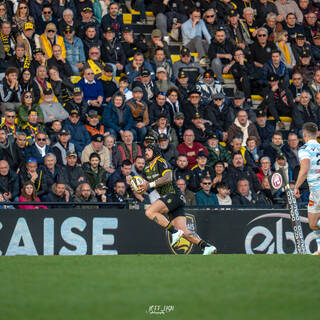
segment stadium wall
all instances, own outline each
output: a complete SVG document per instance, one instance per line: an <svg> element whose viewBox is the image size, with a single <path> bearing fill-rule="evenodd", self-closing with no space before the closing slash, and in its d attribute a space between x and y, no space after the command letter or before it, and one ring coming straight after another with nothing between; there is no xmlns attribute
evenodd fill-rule
<svg viewBox="0 0 320 320"><path fill-rule="evenodd" d="M200 250L185 240L180 241L177 247L172 248L169 244L170 240L167 232L146 218L142 210L114 209L85 210L81 209L52 209L40 211L18 210L0 210L0 255L103 255L126 254L200 254ZM208 208L186 209L188 227L194 230L206 240L215 244L219 253L276 254L296 253L290 217L287 210L259 209L246 209L216 210ZM300 215L308 254L316 249L315 238L308 225L306 215L306 210L300 210Z"/></svg>

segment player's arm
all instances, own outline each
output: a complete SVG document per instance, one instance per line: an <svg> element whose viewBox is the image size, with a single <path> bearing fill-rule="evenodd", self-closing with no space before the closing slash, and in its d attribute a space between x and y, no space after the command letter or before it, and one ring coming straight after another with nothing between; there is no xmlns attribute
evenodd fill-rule
<svg viewBox="0 0 320 320"><path fill-rule="evenodd" d="M163 172L161 177L154 181L147 184L147 190L154 188L159 187L168 183L172 182L173 179L172 170L168 169Z"/></svg>
<svg viewBox="0 0 320 320"><path fill-rule="evenodd" d="M302 159L300 163L300 168L299 173L294 189L294 195L297 197L299 197L299 189L301 185L302 185L306 178L310 167L310 159L306 158L304 159Z"/></svg>

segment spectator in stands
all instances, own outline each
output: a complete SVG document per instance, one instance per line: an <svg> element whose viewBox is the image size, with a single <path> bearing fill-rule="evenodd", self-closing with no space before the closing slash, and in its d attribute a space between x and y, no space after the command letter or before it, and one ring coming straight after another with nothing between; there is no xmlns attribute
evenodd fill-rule
<svg viewBox="0 0 320 320"><path fill-rule="evenodd" d="M294 13L297 18L299 24L303 22L303 15L296 2L292 0L277 0L275 3L276 6L278 10L279 15L278 17L278 21L284 21L287 16L287 14L292 13Z"/></svg>
<svg viewBox="0 0 320 320"><path fill-rule="evenodd" d="M11 23L8 21L3 21L1 25L1 32L2 36L0 40L0 46L2 43L3 48L5 48L4 53L3 59L7 62L9 59L14 53L15 39L13 35L12 33L11 35ZM4 68L7 68L9 64L5 63L3 65Z"/></svg>
<svg viewBox="0 0 320 320"><path fill-rule="evenodd" d="M293 67L295 66L296 62L288 37L288 32L284 30L282 30L275 33L275 42L280 54L281 60L286 67L288 68L289 72L291 72Z"/></svg>
<svg viewBox="0 0 320 320"><path fill-rule="evenodd" d="M107 202L107 197L106 193L107 191L107 187L102 183L100 183L96 185L94 192L98 202Z"/></svg>
<svg viewBox="0 0 320 320"><path fill-rule="evenodd" d="M106 185L106 172L104 168L100 165L101 159L98 153L92 152L89 157L89 162L85 162L83 165L84 173L87 181L92 189L94 190L99 183L104 183L102 184Z"/></svg>
<svg viewBox="0 0 320 320"><path fill-rule="evenodd" d="M61 48L61 54L64 59L66 58L66 51L64 41L62 36L58 35L57 34L57 28L55 24L51 22L46 25L46 27L44 32L40 37L40 44L41 48L45 55L46 59L50 59L52 57L53 53L53 44L58 44Z"/></svg>
<svg viewBox="0 0 320 320"><path fill-rule="evenodd" d="M319 91L320 93L320 69L319 69L317 70L316 70L314 75L313 80L309 85L309 87L313 97L314 102L315 100L316 95Z"/></svg>
<svg viewBox="0 0 320 320"><path fill-rule="evenodd" d="M251 160L247 159L247 164L252 166L252 169L254 169L254 171L257 171L259 167L259 160L263 152L258 144L257 138L254 136L249 136L247 140L246 151L246 152L245 156Z"/></svg>
<svg viewBox="0 0 320 320"><path fill-rule="evenodd" d="M47 137L45 132L41 131L36 136L35 143L27 148L26 151L26 158L35 158L38 164L43 165L45 156L49 153L52 153L52 147L47 145Z"/></svg>
<svg viewBox="0 0 320 320"><path fill-rule="evenodd" d="M67 202L72 202L72 197L73 193L72 189L63 182L62 181L58 181L58 182L53 184L50 191L45 200L47 202L60 202L64 203ZM48 206L51 208L66 208L65 206L57 204L53 205Z"/></svg>
<svg viewBox="0 0 320 320"><path fill-rule="evenodd" d="M19 70L17 68L13 67L8 67L5 71L5 76L1 82L0 85L0 98L2 102L0 108L0 109L3 114L5 109L9 109L18 110L18 107L22 104L20 103L21 99L21 88L18 81Z"/></svg>
<svg viewBox="0 0 320 320"><path fill-rule="evenodd" d="M189 78L187 74L183 71L179 71L178 76L176 79L176 86L179 92L179 104L182 104L182 102L187 101L189 94L189 92L196 89L195 84L191 84L189 81ZM182 105L181 108L182 110Z"/></svg>
<svg viewBox="0 0 320 320"><path fill-rule="evenodd" d="M112 194L110 194L108 198L108 202L124 202L128 200L130 196L129 195L126 188L126 183L123 181L116 181L115 184Z"/></svg>
<svg viewBox="0 0 320 320"><path fill-rule="evenodd" d="M231 206L232 204L232 200L230 196L230 191L229 187L226 183L222 182L218 182L216 185L216 190L217 188L218 193L216 194L219 206Z"/></svg>
<svg viewBox="0 0 320 320"><path fill-rule="evenodd" d="M267 120L267 116L263 110L259 110L257 111L256 122L256 127L259 135L261 139L261 144L260 146L263 151L269 144L270 144L272 136L275 130L275 128L273 124L270 120Z"/></svg>
<svg viewBox="0 0 320 320"><path fill-rule="evenodd" d="M276 160L274 164L275 171L277 171L281 168L282 168L285 176L285 181L292 181L293 177L293 173L288 164L284 154L281 152L276 155Z"/></svg>
<svg viewBox="0 0 320 320"><path fill-rule="evenodd" d="M93 8L88 4L92 4L88 1L83 1L88 5L86 5L81 8L81 19L78 20L78 25L76 30L78 35L84 42L86 55L87 53L86 48L90 47L90 44L86 44L86 38L88 38L94 42L95 43L90 43L92 44L96 45L100 45L100 28L99 24L93 15Z"/></svg>
<svg viewBox="0 0 320 320"><path fill-rule="evenodd" d="M142 87L143 93L143 100L150 106L155 97L158 92L157 86L156 85L153 79L152 79L150 71L145 69L141 71L140 76L132 83L132 87L134 88L138 86Z"/></svg>
<svg viewBox="0 0 320 320"><path fill-rule="evenodd" d="M27 181L23 186L21 189L21 194L19 197L19 202L23 203L24 202L41 202L39 197L37 195L33 182L29 181ZM17 207L20 209L49 209L45 206L40 204L38 205L22 205L22 204Z"/></svg>
<svg viewBox="0 0 320 320"><path fill-rule="evenodd" d="M20 128L19 126L15 124L16 114L16 112L15 111L11 109L7 109L4 113L4 117L2 123L0 124L0 128L4 128L7 132L8 138L11 142L13 142L16 136L15 135L16 132L20 130Z"/></svg>
<svg viewBox="0 0 320 320"><path fill-rule="evenodd" d="M80 202L88 202L93 203L97 202L97 200L93 191L88 183L81 183L77 188L75 194L75 198L74 196L73 202L77 203ZM93 209L98 208L98 206L94 204L89 204L81 205L83 204L79 204L75 206L78 208L85 209Z"/></svg>
<svg viewBox="0 0 320 320"><path fill-rule="evenodd" d="M4 200L7 201L15 201L16 198L19 194L19 178L17 174L10 168L8 161L4 160L0 160L0 192L2 195Z"/></svg>
<svg viewBox="0 0 320 320"><path fill-rule="evenodd" d="M144 55L140 52L136 52L134 55L132 62L129 62L125 67L125 72L129 81L132 82L138 77L143 70L147 70L151 73L150 74L153 81L155 78L155 73L152 67L148 62L144 60Z"/></svg>
<svg viewBox="0 0 320 320"><path fill-rule="evenodd" d="M195 194L196 202L198 206L215 206L219 205L217 197L211 190L212 185L212 181L211 177L203 177L201 181L201 190L199 191Z"/></svg>
<svg viewBox="0 0 320 320"><path fill-rule="evenodd" d="M131 175L134 176L138 175L139 176L143 176L143 170L145 166L145 161L144 157L140 156L137 156L135 159L135 160L132 167Z"/></svg>
<svg viewBox="0 0 320 320"><path fill-rule="evenodd" d="M176 181L176 185L180 190L184 197L186 201L186 205L189 206L195 206L196 204L195 194L192 192L187 188L187 184L185 180L181 178Z"/></svg>
<svg viewBox="0 0 320 320"><path fill-rule="evenodd" d="M33 158L27 158L27 161L25 167L19 172L20 184L20 185L24 185L27 181L31 181L34 184L37 194L40 198L41 199L46 196L49 191L49 186L47 180L43 170L39 165L38 167L37 159Z"/></svg>
<svg viewBox="0 0 320 320"><path fill-rule="evenodd" d="M142 100L143 96L143 92L142 88L137 86L137 87L133 88L132 93L133 97L131 99L126 101L126 104L130 107L132 116L134 123L134 130L136 131L137 135L137 140L140 144L143 140L147 133L149 122L149 118L148 107L147 103Z"/></svg>
<svg viewBox="0 0 320 320"><path fill-rule="evenodd" d="M197 52L200 60L200 65L202 60L206 55L208 46L210 45L211 40L211 36L208 31L205 23L201 18L201 12L197 7L191 10L189 17L191 17L187 21L183 23L181 27L182 37L183 46L187 48L192 52ZM202 39L205 36L206 42L204 43Z"/></svg>
<svg viewBox="0 0 320 320"><path fill-rule="evenodd" d="M121 156L121 152L115 143L116 141L114 136L112 135L106 135L104 139L104 145L108 148L111 158L110 164L110 168L105 170L109 173L112 174L115 170L117 168L120 166L121 166L122 160Z"/></svg>
<svg viewBox="0 0 320 320"><path fill-rule="evenodd" d="M237 116L239 111L244 110L247 112L248 117L249 121L256 122L256 114L255 110L253 110L252 106L251 97L247 99L246 100L244 92L240 91L236 91L233 98L232 110L234 120Z"/></svg>
<svg viewBox="0 0 320 320"><path fill-rule="evenodd" d="M70 186L74 192L79 185L79 184L85 181L85 176L83 170L80 166L77 165L77 153L74 151L70 150L67 152L66 159L66 166L61 168L61 174L63 177L65 181L64 182L69 186Z"/></svg>
<svg viewBox="0 0 320 320"><path fill-rule="evenodd" d="M123 19L122 14L119 14L119 3L115 2L109 4L108 13L104 15L101 21L101 28L104 32L106 31L108 27L112 27L116 35L116 37L119 41L121 38L121 33L123 26Z"/></svg>
<svg viewBox="0 0 320 320"><path fill-rule="evenodd" d="M273 173L271 169L271 162L269 158L270 157L264 156L262 158L261 156L260 162L261 168L260 166L259 170L257 174L257 177L261 185L264 178L269 176Z"/></svg>
<svg viewBox="0 0 320 320"><path fill-rule="evenodd" d="M242 142L242 146L246 146L248 137L251 136L255 137L257 141L257 145L260 145L260 138L257 130L255 125L248 120L248 115L246 111L241 109L238 113L236 118L234 122L229 128L227 133L228 135L228 142L230 143L235 136L241 136L243 137Z"/></svg>
<svg viewBox="0 0 320 320"><path fill-rule="evenodd" d="M302 51L301 55L298 57L298 61L296 65L293 70L293 72L300 72L302 75L305 83L308 83L312 81L314 74L315 70L316 70L318 65L315 63L312 57L311 49L306 48L308 49Z"/></svg>
<svg viewBox="0 0 320 320"><path fill-rule="evenodd" d="M80 157L83 150L90 142L90 135L80 120L80 116L79 111L78 109L74 109L70 111L70 113L69 118L65 120L64 125L64 129L68 130L70 133L71 137L70 142L74 144L75 146L76 151L79 157Z"/></svg>
<svg viewBox="0 0 320 320"><path fill-rule="evenodd" d="M234 153L232 159L232 163L233 164L228 167L228 173L232 178L230 186L232 192L233 192L237 189L237 185L238 181L242 178L246 178L249 182L250 183L250 187L254 192L258 193L261 189L261 185L256 175L250 167L244 165L244 160L241 154L242 153Z"/></svg>
<svg viewBox="0 0 320 320"><path fill-rule="evenodd" d="M294 173L295 168L299 167L299 163L298 152L300 147L299 144L299 140L297 134L290 132L288 135L287 143L283 145L284 146L280 149L283 151L284 155L287 160L289 167Z"/></svg>
<svg viewBox="0 0 320 320"><path fill-rule="evenodd" d="M214 77L214 72L210 69L206 70L201 79L198 83L197 81L196 88L199 93L200 91L200 96L201 98L200 103L204 105L208 105L208 104L212 103L213 98L214 94L219 93L220 93L224 94L223 87L220 82L216 79Z"/></svg>
<svg viewBox="0 0 320 320"><path fill-rule="evenodd" d="M195 136L193 131L189 129L187 129L184 133L184 142L178 145L177 150L178 150L180 154L184 154L187 156L188 160L188 168L190 169L194 167L197 164L196 161L198 154L200 151L204 151L208 157L208 152L206 148L200 143L198 142L194 142Z"/></svg>
<svg viewBox="0 0 320 320"><path fill-rule="evenodd" d="M208 52L209 60L210 58L212 68L217 78L220 83L224 84L224 80L221 73L228 73L231 67L234 62L233 57L234 47L230 41L226 41L226 33L224 29L218 29L215 35L215 39L211 43Z"/></svg>
<svg viewBox="0 0 320 320"><path fill-rule="evenodd" d="M318 13L316 11L318 10L311 10L308 8L312 6L309 0L300 0L299 2L299 6L302 11L306 12L303 12L304 16L304 26L303 24L304 29L304 33L306 36L306 40L310 43L312 44L314 35L317 33L318 29L317 23L318 17L317 18ZM303 10L302 8L303 5L306 8Z"/></svg>
<svg viewBox="0 0 320 320"><path fill-rule="evenodd" d="M192 119L196 118L195 117L195 114L199 114L200 118L204 118L205 113L205 109L204 105L200 104L200 92L199 92L195 90L190 90L188 96L189 94L189 101L182 104L182 109L185 116L185 125L189 127L192 123ZM206 124L209 121L205 121Z"/></svg>
<svg viewBox="0 0 320 320"><path fill-rule="evenodd" d="M241 205L257 207L261 206L263 207L268 206L268 202L262 194L258 194L251 189L250 186L248 179L242 178L238 180L237 185L237 190L232 198L232 204L237 206Z"/></svg>
<svg viewBox="0 0 320 320"><path fill-rule="evenodd" d="M173 174L173 178L176 182L178 179L182 179L186 181L187 185L189 184L192 174L191 168L190 170L188 167L188 157L184 154L179 154L176 161L176 169L174 169Z"/></svg>
<svg viewBox="0 0 320 320"><path fill-rule="evenodd" d="M310 91L309 87L304 83L304 79L301 73L299 72L294 72L292 76L292 82L289 87L289 89L291 92L295 103L299 103L300 101L300 96L303 90L304 91Z"/></svg>
<svg viewBox="0 0 320 320"><path fill-rule="evenodd" d="M118 147L121 153L121 157L122 161L127 160L129 160L132 164L137 156L142 156L141 147L136 142L132 142L135 140L134 139L132 132L128 130L125 130L122 135L122 142L119 142Z"/></svg>
<svg viewBox="0 0 320 320"><path fill-rule="evenodd" d="M161 152L163 157L168 163L171 167L171 168L175 168L176 164L176 161L177 157L179 154L177 150L175 145L172 142L171 144L169 138L166 134L162 133L158 136L158 141Z"/></svg>
<svg viewBox="0 0 320 320"><path fill-rule="evenodd" d="M173 69L172 64L170 58L170 54L168 46L166 42L161 40L162 39L161 32L161 31L157 29L153 29L151 36L151 39L148 45L148 51L145 55L146 57L150 62L154 70L155 70L159 67L163 67L166 71L170 80L174 79L173 74Z"/></svg>
<svg viewBox="0 0 320 320"><path fill-rule="evenodd" d="M165 92L158 92L156 96L155 101L154 103L150 105L149 110L149 118L151 127L157 125L157 119L164 114L169 121L170 123L170 113L168 107L166 103L166 96Z"/></svg>
<svg viewBox="0 0 320 320"><path fill-rule="evenodd" d="M13 30L17 33L21 35L24 31L27 23L32 24L32 28L34 25L34 21L35 23L34 17L30 16L30 12L28 4L25 2L19 2L17 8L15 15L12 20L12 24ZM18 38L17 37L17 42L22 42L18 40ZM31 57L32 55L33 54L28 55Z"/></svg>
<svg viewBox="0 0 320 320"><path fill-rule="evenodd" d="M32 91L35 85L35 82L32 76L35 70L27 69L23 69L20 74L19 78L19 82L21 89L22 93L30 91Z"/></svg>
<svg viewBox="0 0 320 320"><path fill-rule="evenodd" d="M111 175L108 181L108 192L112 192L112 190L114 190L115 185L117 181L122 181L124 182L126 186L126 188L127 192L130 188L129 184L127 182L127 176L129 176L131 172L132 168L132 163L128 160L124 160L121 165L121 167L118 167L115 172Z"/></svg>
<svg viewBox="0 0 320 320"><path fill-rule="evenodd" d="M53 145L52 148L57 160L57 164L61 166L66 165L67 163L66 159L66 155L69 150L75 151L75 147L73 143L70 142L70 138L71 138L69 130L63 129L59 132L58 137L58 142Z"/></svg>
<svg viewBox="0 0 320 320"><path fill-rule="evenodd" d="M24 68L32 68L31 63L31 59L27 56L25 54L25 47L24 43L16 43L15 46L15 54L11 57L10 57L8 61L11 66L16 67L19 71L20 74L22 72Z"/></svg>
<svg viewBox="0 0 320 320"><path fill-rule="evenodd" d="M56 156L52 153L48 153L45 157L44 162L43 171L46 176L46 178L48 186L50 186L57 182L59 180L57 179L61 177L61 166L59 165L57 165L57 161Z"/></svg>
<svg viewBox="0 0 320 320"><path fill-rule="evenodd" d="M281 132L279 131L275 131L272 136L272 140L270 144L264 149L264 156L268 156L272 164L273 165L275 161L276 155L281 152L282 152L283 141L283 137Z"/></svg>
<svg viewBox="0 0 320 320"><path fill-rule="evenodd" d="M212 186L212 188L216 194L217 191L216 186L219 182L223 182L227 184L229 187L231 184L230 178L231 180L232 178L228 173L227 169L222 161L218 160L213 166L214 174Z"/></svg>
<svg viewBox="0 0 320 320"><path fill-rule="evenodd" d="M130 107L125 103L125 99L123 95L119 92L118 92L113 95L112 99L106 107L105 107L102 118L102 122L105 126L105 130L116 137L121 137L124 132L128 130L133 132L134 135L136 133L133 129L133 120Z"/></svg>
<svg viewBox="0 0 320 320"><path fill-rule="evenodd" d="M68 113L62 106L59 102L55 102L53 92L51 88L50 88L43 90L43 102L40 103L40 107L42 111L43 115L43 119L44 123L49 123L55 120L63 120L67 119L69 115Z"/></svg>
<svg viewBox="0 0 320 320"><path fill-rule="evenodd" d="M10 165L12 169L17 173L19 168L24 165L26 158L26 148L25 150L26 144L26 134L23 132L17 132L16 135L16 139L14 145L13 143L13 148L15 156L14 155L13 160L12 162L10 158Z"/></svg>
<svg viewBox="0 0 320 320"><path fill-rule="evenodd" d="M119 80L119 92L123 94L125 97L126 101L130 100L131 99L133 95L132 96L132 91L128 88L129 86L129 82L126 76L121 76Z"/></svg>
<svg viewBox="0 0 320 320"><path fill-rule="evenodd" d="M304 31L304 29L302 25L297 23L296 22L297 19L295 13L291 12L286 15L286 17L285 22L282 22L283 29L288 32L288 39L291 44L293 44L298 34L303 35Z"/></svg>
<svg viewBox="0 0 320 320"><path fill-rule="evenodd" d="M223 162L225 167L228 167L229 164L231 164L231 157L229 153L227 152L226 148L222 146L219 142L219 139L216 133L211 133L207 136L207 140L204 145L207 149L209 153L209 155L207 165L211 167L218 161L222 161Z"/></svg>
<svg viewBox="0 0 320 320"><path fill-rule="evenodd" d="M42 8L42 12L41 16L35 19L36 31L37 34L41 34L44 33L45 30L48 23L53 23L51 24L57 25L57 22L53 14L53 12L52 8L50 4L43 4Z"/></svg>
<svg viewBox="0 0 320 320"><path fill-rule="evenodd" d="M43 114L41 109L39 105L35 103L34 102L34 96L32 91L26 91L22 94L21 99L21 104L18 109L18 122L21 127L23 127L28 121L28 114L31 110L36 112L37 116L37 122L42 123L43 121Z"/></svg>
<svg viewBox="0 0 320 320"><path fill-rule="evenodd" d="M62 122L59 120L54 120L46 130L44 128L40 130L40 127L39 130L42 131L46 131L48 135L48 137L50 141L50 145L53 145L58 142L58 136L60 132L62 129ZM31 137L35 135L34 134L30 134ZM26 134L28 134L27 131ZM31 113L29 116L30 117ZM34 123L34 120L33 121ZM28 139L28 136L27 137Z"/></svg>
<svg viewBox="0 0 320 320"><path fill-rule="evenodd" d="M38 118L37 113L36 111L32 110L28 111L27 123L22 127L24 134L25 132L27 145L31 146L35 141L37 133L41 131L45 132L45 126L42 124L38 122ZM49 141L53 142L52 140Z"/></svg>
<svg viewBox="0 0 320 320"><path fill-rule="evenodd" d="M159 91L166 92L172 88L176 87L175 86L173 82L171 82L168 76L166 69L163 67L158 67L156 70L156 79L155 83Z"/></svg>
<svg viewBox="0 0 320 320"><path fill-rule="evenodd" d="M100 46L101 48L100 40L94 38L90 44L88 46L88 41L88 40L84 42L85 46L85 51L87 59L87 61L84 65L84 69L89 68L91 68L94 73L94 79L97 80L101 80L103 75L103 70L106 65L104 61L102 61L101 57L101 53ZM92 30L94 36L96 31L93 27L89 27L87 31L86 30L86 34L92 34L88 31ZM87 43L88 47L87 49L86 46Z"/></svg>
<svg viewBox="0 0 320 320"><path fill-rule="evenodd" d="M100 165L106 170L110 168L111 158L108 148L103 145L104 137L103 135L97 134L93 136L92 135L91 142L83 149L81 157L81 163L83 164L87 162L89 162L91 154L96 152L99 156L100 160Z"/></svg>
<svg viewBox="0 0 320 320"><path fill-rule="evenodd" d="M172 127L175 131L178 141L179 144L183 142L183 137L185 129L184 118L184 114L181 112L176 112L174 116L174 121Z"/></svg>
<svg viewBox="0 0 320 320"><path fill-rule="evenodd" d="M316 63L319 64L320 62L320 32L315 32L313 36L312 43L311 41L311 46L314 58Z"/></svg>
<svg viewBox="0 0 320 320"><path fill-rule="evenodd" d="M97 134L103 135L106 136L107 134L104 129L104 125L101 124L98 117L98 112L95 110L90 110L87 115L87 122L85 125L86 128L89 133L90 133L91 137Z"/></svg>
<svg viewBox="0 0 320 320"><path fill-rule="evenodd" d="M69 63L72 69L73 76L74 75L79 75L82 70L84 66L84 61L86 60L84 52L84 46L82 41L79 37L75 36L75 30L73 26L68 25L63 28L64 41L66 49L66 59Z"/></svg>
<svg viewBox="0 0 320 320"><path fill-rule="evenodd" d="M68 112L70 115L71 110L78 110L80 113L81 122L86 120L86 116L88 109L88 105L86 101L84 100L83 96L83 92L81 88L79 87L75 87L73 90L73 92L72 99L67 102L65 108Z"/></svg>
<svg viewBox="0 0 320 320"><path fill-rule="evenodd" d="M191 169L192 173L188 186L189 187L191 191L196 192L200 190L200 184L202 180L203 177L210 177L212 181L214 176L214 172L212 168L207 165L208 157L208 156L204 151L200 151L197 156L197 164Z"/></svg>
<svg viewBox="0 0 320 320"><path fill-rule="evenodd" d="M310 59L312 55L311 48L311 44L306 43L306 39L304 34L302 33L295 33L295 37L293 42L292 45L292 50L294 54L297 65L299 62L299 60L303 53L307 51L310 52Z"/></svg>
<svg viewBox="0 0 320 320"><path fill-rule="evenodd" d="M188 78L188 82L191 84L195 85L195 84L199 77L204 71L204 70L200 65L198 62L194 62L189 49L184 47L181 49L180 56L180 60L176 61L173 66L174 74L174 78L178 78L180 72L184 72L185 74Z"/></svg>
<svg viewBox="0 0 320 320"><path fill-rule="evenodd" d="M93 109L97 111L101 115L103 111L102 104L104 100L104 96L102 84L99 80L95 80L94 77L94 73L92 69L90 68L85 68L84 70L83 77L77 84L78 87L80 87L83 93L84 97L84 99L87 103L90 109Z"/></svg>
<svg viewBox="0 0 320 320"><path fill-rule="evenodd" d="M195 141L198 142L202 143L204 144L207 140L208 133L209 135L211 131L211 126L203 119L199 113L195 113L192 118L192 122L190 126L188 127L194 132L195 136Z"/></svg>
<svg viewBox="0 0 320 320"><path fill-rule="evenodd" d="M230 101L225 99L225 97L222 93L218 93L213 96L213 103L207 107L206 114L205 118L211 121L214 130L218 133L221 140L226 141L227 139L227 133L228 129L234 121L232 109Z"/></svg>
<svg viewBox="0 0 320 320"><path fill-rule="evenodd" d="M291 127L301 138L302 136L302 128L303 124L307 122L311 122L316 123L319 127L320 123L319 112L318 108L311 100L311 94L307 91L303 91L300 96L300 102L296 104L293 106L292 119Z"/></svg>
<svg viewBox="0 0 320 320"><path fill-rule="evenodd" d="M261 26L262 25L263 25L266 20L267 16L269 13L273 13L277 16L278 12L277 8L273 2L266 0L259 0L254 4L254 8L256 11L256 17L257 25Z"/></svg>

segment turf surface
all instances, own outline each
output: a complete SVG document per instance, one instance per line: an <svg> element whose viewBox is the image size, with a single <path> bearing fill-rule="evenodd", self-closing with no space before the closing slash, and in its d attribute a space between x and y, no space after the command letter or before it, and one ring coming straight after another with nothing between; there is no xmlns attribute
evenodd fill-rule
<svg viewBox="0 0 320 320"><path fill-rule="evenodd" d="M319 319L317 306L320 300L319 280L320 258L315 256L279 255L220 255L203 257L199 255L182 256L164 255L130 256L32 257L0 257L1 288L0 293L0 312L2 320L21 319L100 319L195 319L204 320L237 319L241 320L260 319ZM167 306L174 306L174 310L164 315L146 313L150 306Z"/></svg>

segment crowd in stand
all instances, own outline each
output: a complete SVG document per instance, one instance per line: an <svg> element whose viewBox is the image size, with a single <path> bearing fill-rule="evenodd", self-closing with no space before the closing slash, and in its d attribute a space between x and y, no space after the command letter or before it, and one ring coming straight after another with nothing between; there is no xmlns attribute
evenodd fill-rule
<svg viewBox="0 0 320 320"><path fill-rule="evenodd" d="M175 183L185 196L188 205L214 205L271 206L284 204L284 194L280 191L272 195L268 177L281 167L292 185L299 174L298 150L301 145L301 128L306 121L320 125L320 4L317 0L277 0L273 2L265 0L152 0L131 1L132 7L141 12L138 24L147 25L146 9L151 8L155 19L151 37L146 33L136 34L132 25L124 23L122 12L127 10L124 2L89 0L4 0L0 5L0 102L2 116L0 130L0 208L14 208L9 202L21 202L20 209L35 209L64 206L56 203L72 202L82 208L111 206L130 199L143 203L152 202L152 193L141 195L133 193L129 185L129 175L141 175L145 164L144 153L147 145L156 144L172 170ZM307 183L300 187L300 202L307 202L309 195ZM231 76L234 80L236 90L229 89L224 81ZM179 59L172 59L173 51L181 41ZM259 95L263 98L258 106L253 105L252 95ZM292 117L289 129L285 125L283 117ZM54 203L45 207L41 202ZM23 204L34 201L40 204Z"/></svg>

